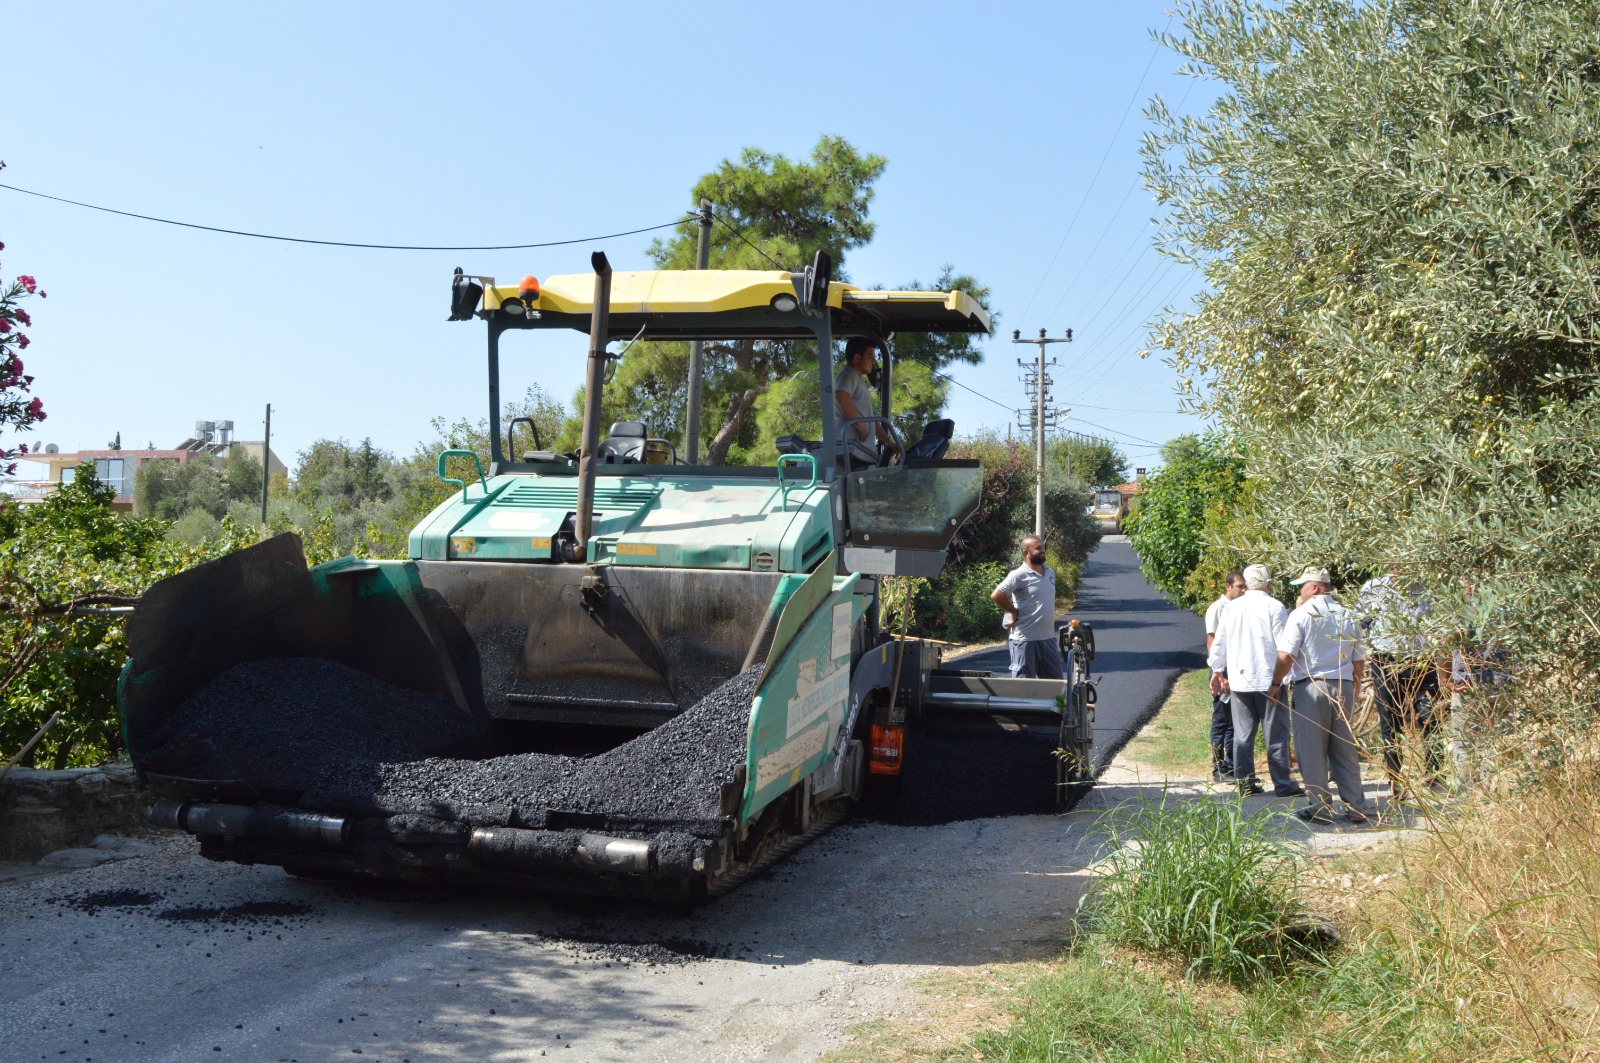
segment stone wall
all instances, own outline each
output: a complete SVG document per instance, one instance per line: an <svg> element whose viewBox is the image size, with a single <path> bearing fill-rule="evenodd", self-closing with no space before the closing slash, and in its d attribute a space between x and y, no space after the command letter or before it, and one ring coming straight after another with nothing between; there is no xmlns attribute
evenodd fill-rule
<svg viewBox="0 0 1600 1063"><path fill-rule="evenodd" d="M126 832L142 827L148 797L139 790L134 769L128 765L110 765L103 767L57 771L15 768L0 781L0 861L34 860L56 850L84 845L100 834Z"/></svg>

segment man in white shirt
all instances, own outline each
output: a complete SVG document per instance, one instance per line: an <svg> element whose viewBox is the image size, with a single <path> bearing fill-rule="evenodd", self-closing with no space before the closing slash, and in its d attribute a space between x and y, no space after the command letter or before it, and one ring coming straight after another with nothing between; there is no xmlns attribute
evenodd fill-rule
<svg viewBox="0 0 1600 1063"><path fill-rule="evenodd" d="M1225 693L1213 695L1213 710L1210 733L1213 767L1213 782L1233 781L1233 741L1232 712L1229 694ZM1210 653L1221 612L1230 602L1244 593L1246 589L1242 571L1230 571L1224 577L1224 593L1206 609L1204 620L1206 636L1206 653Z"/></svg>
<svg viewBox="0 0 1600 1063"><path fill-rule="evenodd" d="M1298 752L1300 771L1309 795L1308 804L1295 812L1305 823L1333 823L1333 806L1329 783L1330 774L1346 807L1345 818L1359 824L1371 823L1374 811L1364 795L1357 749L1350 726L1356 690L1362 680L1366 655L1358 622L1331 597L1331 579L1328 570L1309 566L1293 584L1300 587L1299 601L1278 638L1274 684L1288 680L1294 743Z"/></svg>
<svg viewBox="0 0 1600 1063"><path fill-rule="evenodd" d="M1060 651L1056 627L1055 594L1055 574L1045 563L1046 552L1041 539L1030 535L1020 542L1024 564L1009 573L991 594L991 599L1005 612L1009 628L1010 673L1013 678L1060 679L1064 677L1064 664Z"/></svg>
<svg viewBox="0 0 1600 1063"><path fill-rule="evenodd" d="M1264 793L1255 775L1255 743L1258 729L1265 728L1268 765L1276 797L1296 796L1306 792L1294 782L1289 763L1289 723L1286 708L1277 700L1278 688L1272 680L1277 658L1277 639L1287 620L1287 609L1268 593L1272 576L1266 565L1254 564L1243 569L1247 590L1221 612L1208 659L1212 671L1211 692L1230 694L1234 733L1234 777L1243 795Z"/></svg>
<svg viewBox="0 0 1600 1063"><path fill-rule="evenodd" d="M840 427L848 420L875 416L869 379L873 375L876 365L877 345L865 337L853 337L847 341L844 353L846 363L835 375L835 401ZM900 454L900 448L882 422L855 424L846 430L845 435L850 444L848 457L851 469L876 465L880 454L873 444L874 437L890 454Z"/></svg>

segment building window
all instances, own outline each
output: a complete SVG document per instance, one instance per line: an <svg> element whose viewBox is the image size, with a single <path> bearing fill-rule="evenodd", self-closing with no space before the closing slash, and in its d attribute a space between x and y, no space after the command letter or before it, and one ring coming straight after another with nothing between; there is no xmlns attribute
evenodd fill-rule
<svg viewBox="0 0 1600 1063"><path fill-rule="evenodd" d="M100 481L113 489L116 496L123 496L129 493L126 489L124 474L125 460L120 458L105 459L95 459L95 466L96 474Z"/></svg>
<svg viewBox="0 0 1600 1063"><path fill-rule="evenodd" d="M61 472L60 481L63 484L69 484L75 482L76 470L76 466L62 468Z"/></svg>

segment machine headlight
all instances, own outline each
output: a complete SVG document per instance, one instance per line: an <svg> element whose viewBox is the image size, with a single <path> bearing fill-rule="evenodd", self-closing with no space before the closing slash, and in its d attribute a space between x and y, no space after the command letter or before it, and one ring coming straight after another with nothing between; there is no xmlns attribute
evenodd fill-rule
<svg viewBox="0 0 1600 1063"><path fill-rule="evenodd" d="M794 296L786 294L781 294L773 298L771 305L777 311L786 313L795 310L798 304L797 300Z"/></svg>
<svg viewBox="0 0 1600 1063"><path fill-rule="evenodd" d="M515 316L519 316L523 315L525 311L525 307L522 301L517 298L507 298L501 302L501 310L505 313Z"/></svg>

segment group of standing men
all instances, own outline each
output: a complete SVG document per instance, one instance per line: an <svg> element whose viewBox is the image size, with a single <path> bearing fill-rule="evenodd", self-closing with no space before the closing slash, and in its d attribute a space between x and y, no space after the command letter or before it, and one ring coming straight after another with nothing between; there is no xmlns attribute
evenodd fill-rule
<svg viewBox="0 0 1600 1063"><path fill-rule="evenodd" d="M1264 729L1269 772L1275 796L1308 796L1296 815L1306 822L1331 823L1334 819L1332 783L1344 805L1344 818L1359 825L1373 821L1375 809L1362 788L1358 751L1351 728L1357 694L1367 670L1368 656L1362 623L1334 599L1328 570L1309 566L1292 584L1300 589L1296 607L1289 611L1271 595L1271 570L1259 564L1226 575L1224 594L1206 613L1207 646L1213 701L1211 736L1215 780L1232 780L1245 795L1266 792L1254 774L1256 734ZM1386 668L1377 676L1377 691L1391 781L1399 795L1398 734L1403 713L1395 668ZM1291 737L1298 756L1303 788L1292 779L1290 756ZM1389 576L1368 583L1364 598L1384 593ZM1373 638L1393 641L1396 636L1380 629Z"/></svg>
<svg viewBox="0 0 1600 1063"><path fill-rule="evenodd" d="M1265 730L1269 772L1276 796L1308 795L1308 803L1295 813L1306 822L1333 822L1332 780L1345 806L1345 819L1366 824L1376 814L1361 785L1358 752L1351 726L1357 696L1365 676L1373 681L1386 769L1394 798L1407 797L1400 745L1408 733L1422 739L1426 749L1425 776L1432 784L1441 765L1430 740L1437 724L1433 708L1439 696L1441 668L1424 660L1424 645L1413 626L1429 609L1418 588L1403 589L1394 570L1366 582L1359 591L1359 619L1334 599L1328 570L1310 566L1291 584L1300 588L1296 608L1287 611L1270 593L1271 571L1262 564L1226 575L1224 593L1206 612L1207 649L1213 698L1212 737L1214 780L1235 782L1245 795L1265 792L1255 775L1256 732ZM1303 789L1291 778L1290 737L1298 754Z"/></svg>

